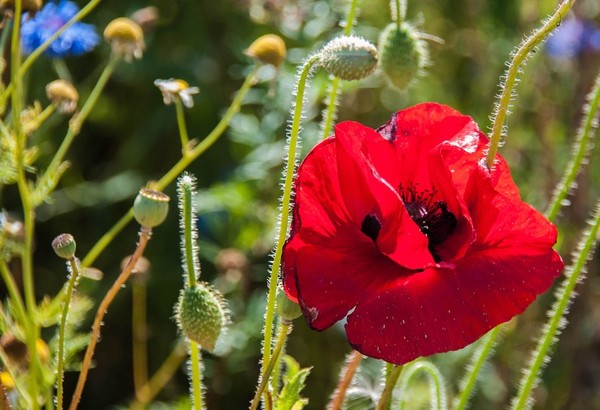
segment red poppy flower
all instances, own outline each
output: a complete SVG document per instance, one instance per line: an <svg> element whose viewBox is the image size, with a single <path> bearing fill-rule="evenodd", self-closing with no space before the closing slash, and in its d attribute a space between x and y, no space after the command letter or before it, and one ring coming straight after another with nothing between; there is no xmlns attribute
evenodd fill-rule
<svg viewBox="0 0 600 410"><path fill-rule="evenodd" d="M562 259L552 248L556 240L556 228L537 211L521 200L504 159L497 155L493 169L488 169L483 161L488 140L471 118L440 104L426 103L396 113L387 124L375 130L354 122L345 122L338 125L333 136L318 144L300 165L295 185L295 202L290 236L284 248L283 261L283 285L288 297L299 303L310 327L321 331L346 317L345 327L349 343L363 354L398 364L405 363L419 357L461 348L473 342L494 327L520 313L540 294L547 290L563 268Z"/></svg>

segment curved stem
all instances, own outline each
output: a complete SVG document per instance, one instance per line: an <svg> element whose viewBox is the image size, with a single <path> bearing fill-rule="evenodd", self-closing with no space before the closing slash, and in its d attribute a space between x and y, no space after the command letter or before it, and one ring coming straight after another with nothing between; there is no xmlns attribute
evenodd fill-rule
<svg viewBox="0 0 600 410"><path fill-rule="evenodd" d="M274 253L268 285L269 288L264 330L263 349L261 372L264 373L266 368L270 361L275 302L276 292L278 284L278 278L281 262L283 247L287 236L294 170L302 113L304 94L308 77L313 67L320 57L318 55L314 55L307 60L300 70L297 82L296 96L291 129L288 141L288 151L286 161L284 176L283 191L281 203L281 213L280 217L276 248Z"/></svg>
<svg viewBox="0 0 600 410"><path fill-rule="evenodd" d="M470 399L476 386L478 376L484 364L492 352L501 330L501 326L497 326L496 328L492 329L484 339L473 355L470 363L468 367L468 372L460 383L461 389L459 396L454 400L454 410L462 410L467 408Z"/></svg>
<svg viewBox="0 0 600 410"><path fill-rule="evenodd" d="M170 354L165 360L161 366L150 379L140 389L136 391L136 400L131 405L132 410L143 410L149 402L160 392L165 385L172 377L187 356L186 344L184 341L180 341L174 348Z"/></svg>
<svg viewBox="0 0 600 410"><path fill-rule="evenodd" d="M180 98L176 98L175 101L177 122L178 124L179 132L182 148L182 152L185 156L189 149L189 137L186 125L184 111L182 102Z"/></svg>
<svg viewBox="0 0 600 410"><path fill-rule="evenodd" d="M327 407L327 410L341 410L346 394L347 390L350 385L355 374L364 356L359 351L353 351L350 355L342 375L335 390L334 395Z"/></svg>
<svg viewBox="0 0 600 410"><path fill-rule="evenodd" d="M404 409L404 394L411 379L419 372L424 372L428 377L430 382L431 400L431 409L443 410L447 409L446 392L443 376L437 368L436 366L426 361L417 361L407 368L404 374L400 389L400 409Z"/></svg>
<svg viewBox="0 0 600 410"><path fill-rule="evenodd" d="M189 154L180 159L155 185L156 189L162 190L174 180L194 161L214 144L225 131L234 115L239 111L242 102L253 84L257 68L255 66L248 75L229 108L221 120L212 132L196 146L190 150ZM112 241L124 228L133 218L133 212L131 208L107 233L105 233L82 260L82 266L85 267L91 266L97 258Z"/></svg>
<svg viewBox="0 0 600 410"><path fill-rule="evenodd" d="M260 399L265 389L276 363L289 334L291 332L292 326L291 322L282 321L279 332L279 336L275 348L268 364L262 374L260 383L256 391L249 410L256 410L260 403Z"/></svg>
<svg viewBox="0 0 600 410"><path fill-rule="evenodd" d="M556 341L558 335L567 323L564 317L567 312L575 293L574 290L580 279L587 263L594 251L600 229L600 201L596 204L596 209L589 223L590 227L585 233L579 243L577 248L575 261L564 271L567 278L556 292L557 301L548 314L548 320L543 329L542 334L535 349L532 353L530 361L523 374L518 392L511 404L511 408L520 410L530 408L532 404L531 392L537 385L539 381L539 376L543 366L549 362L549 355L551 347Z"/></svg>
<svg viewBox="0 0 600 410"><path fill-rule="evenodd" d="M190 357L192 398L193 406L193 410L200 410L203 408L202 387L202 372L201 355L199 347L197 343L191 340L189 340Z"/></svg>
<svg viewBox="0 0 600 410"><path fill-rule="evenodd" d="M395 386L403 370L403 366L399 365L392 365L391 369L387 372L385 385L379 401L377 405L376 410L389 410L391 405L392 395Z"/></svg>
<svg viewBox="0 0 600 410"><path fill-rule="evenodd" d="M79 275L78 263L75 259L71 259L67 263L70 274L67 284L66 294L59 327L57 362L57 393L56 402L57 410L61 410L63 407L63 385L64 357L65 331L73 290L76 285Z"/></svg>
<svg viewBox="0 0 600 410"><path fill-rule="evenodd" d="M572 153L572 158L564 174L562 179L555 190L552 198L545 214L549 220L554 220L558 215L565 199L572 188L576 178L592 145L591 143L596 131L598 119L598 109L600 105L600 73L596 79L592 91L587 95L588 104L584 105L584 114L582 122L577 132L577 137L574 143Z"/></svg>
<svg viewBox="0 0 600 410"><path fill-rule="evenodd" d="M515 52L511 61L505 74L497 107L494 113L492 131L490 137L490 143L485 162L488 168L492 168L495 156L498 150L502 137L506 133L505 122L514 93L517 78L523 64L531 51L539 44L557 27L567 14L575 0L564 0L553 15L533 34L523 42Z"/></svg>
<svg viewBox="0 0 600 410"><path fill-rule="evenodd" d="M142 255L147 244L151 237L151 229L141 227L139 235L140 239L134 253L129 261L100 303L94 319L90 341L86 350L77 384L69 410L77 409L86 380L89 369L96 345L98 341L103 320L108 308L118 293L129 277L136 263Z"/></svg>

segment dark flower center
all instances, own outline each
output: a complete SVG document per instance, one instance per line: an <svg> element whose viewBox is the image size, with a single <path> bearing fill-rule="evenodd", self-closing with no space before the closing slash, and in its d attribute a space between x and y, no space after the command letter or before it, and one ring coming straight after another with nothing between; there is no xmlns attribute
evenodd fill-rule
<svg viewBox="0 0 600 410"><path fill-rule="evenodd" d="M457 220L454 214L448 210L447 205L445 201L435 199L436 190L431 191L427 190L418 191L416 186L411 184L408 188L400 185L399 190L400 195L409 214L413 220L419 227L421 231L428 237L428 248L437 263L441 260L435 249L437 245L441 243L454 232L457 224Z"/></svg>
<svg viewBox="0 0 600 410"><path fill-rule="evenodd" d="M364 219L361 225L361 232L373 240L373 242L376 242L379 232L381 228L381 224L377 217L372 214L368 214Z"/></svg>

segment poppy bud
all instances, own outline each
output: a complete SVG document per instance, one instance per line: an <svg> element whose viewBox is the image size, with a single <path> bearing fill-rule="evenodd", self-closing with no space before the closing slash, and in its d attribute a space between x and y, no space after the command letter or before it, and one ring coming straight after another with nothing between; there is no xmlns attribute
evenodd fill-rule
<svg viewBox="0 0 600 410"><path fill-rule="evenodd" d="M177 309L177 322L180 329L185 336L196 342L203 348L209 351L214 350L216 342L227 319L226 311L220 298L216 292L210 289L205 284L200 284L194 287L187 287L181 292Z"/></svg>
<svg viewBox="0 0 600 410"><path fill-rule="evenodd" d="M79 96L77 91L71 83L65 80L59 79L51 82L46 85L46 95L56 108L61 114L68 114L74 112L77 106Z"/></svg>
<svg viewBox="0 0 600 410"><path fill-rule="evenodd" d="M264 64L270 64L278 68L282 64L286 57L286 47L282 38L273 34L268 34L262 36L257 39L245 50L245 54Z"/></svg>
<svg viewBox="0 0 600 410"><path fill-rule="evenodd" d="M55 238L52 242L52 247L57 255L62 258L69 260L71 260L74 258L76 249L76 243L72 235L67 233L63 233Z"/></svg>
<svg viewBox="0 0 600 410"><path fill-rule="evenodd" d="M104 31L104 37L107 42L111 43L113 52L117 55L124 57L126 61L130 62L133 58L140 59L142 56L144 48L144 36L143 31L139 24L128 18L122 17L113 20L108 24Z"/></svg>
<svg viewBox="0 0 600 410"><path fill-rule="evenodd" d="M427 44L420 37L416 29L410 24L403 22L399 27L397 23L390 23L382 33L379 42L380 64L381 68L391 85L401 90L406 89L415 78L422 73L424 68L429 64Z"/></svg>
<svg viewBox="0 0 600 410"><path fill-rule="evenodd" d="M353 36L342 36L334 39L325 45L320 53L319 61L324 70L333 75L344 80L358 80L364 78L372 73L375 69L378 61L377 50L374 45L362 38Z"/></svg>
<svg viewBox="0 0 600 410"><path fill-rule="evenodd" d="M290 322L299 317L302 316L302 312L300 306L296 303L292 301L286 296L285 292L282 291L277 294L276 301L276 305L277 311L284 321Z"/></svg>
<svg viewBox="0 0 600 410"><path fill-rule="evenodd" d="M152 228L161 224L166 218L168 211L168 203L170 199L166 194L145 187L140 189L139 193L134 202L133 209L134 217L139 224L146 228Z"/></svg>

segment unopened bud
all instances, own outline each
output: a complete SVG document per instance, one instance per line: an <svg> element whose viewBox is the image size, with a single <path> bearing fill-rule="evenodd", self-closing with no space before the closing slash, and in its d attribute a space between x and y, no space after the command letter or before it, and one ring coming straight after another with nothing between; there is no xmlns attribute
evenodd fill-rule
<svg viewBox="0 0 600 410"><path fill-rule="evenodd" d="M214 350L218 338L227 320L227 314L222 301L217 293L204 284L200 284L194 287L188 287L181 291L177 309L177 322L180 329L185 336L196 342L203 348L209 351Z"/></svg>
<svg viewBox="0 0 600 410"><path fill-rule="evenodd" d="M134 202L133 209L134 216L137 222L142 226L146 228L152 228L161 224L166 218L168 211L168 203L170 199L166 194L149 188L143 187L145 188L141 188Z"/></svg>
<svg viewBox="0 0 600 410"><path fill-rule="evenodd" d="M290 300L284 292L280 291L277 295L276 300L276 307L277 311L284 321L290 322L299 317L302 316L302 312L300 306L296 303Z"/></svg>
<svg viewBox="0 0 600 410"><path fill-rule="evenodd" d="M67 233L63 233L55 238L52 242L52 247L57 255L62 258L69 260L71 260L74 258L76 249L76 243L72 235Z"/></svg>
<svg viewBox="0 0 600 410"><path fill-rule="evenodd" d="M68 114L72 113L76 110L79 97L78 92L72 84L65 80L59 79L51 82L46 85L46 95L56 108L59 113L64 114Z"/></svg>
<svg viewBox="0 0 600 410"><path fill-rule="evenodd" d="M260 37L253 42L248 49L245 50L245 54L255 59L262 64L270 64L278 68L282 64L286 57L286 48L285 43L281 37L273 34L268 34Z"/></svg>
<svg viewBox="0 0 600 410"><path fill-rule="evenodd" d="M409 23L403 22L399 28L397 23L391 23L382 33L380 37L379 44L380 65L383 72L392 86L402 90L406 89L417 77L423 73L423 69L429 64L429 55L426 42L420 38L418 31Z"/></svg>
<svg viewBox="0 0 600 410"><path fill-rule="evenodd" d="M346 80L358 80L367 77L375 70L378 60L376 47L365 39L354 36L343 36L336 38L325 45L321 51L319 57L319 63L326 71L336 77Z"/></svg>
<svg viewBox="0 0 600 410"><path fill-rule="evenodd" d="M142 29L138 23L128 18L121 17L111 21L104 30L104 39L111 44L113 52L117 55L122 56L126 61L130 62L134 58L139 59L142 57L144 48L144 34Z"/></svg>

